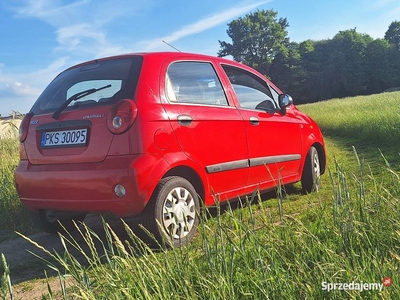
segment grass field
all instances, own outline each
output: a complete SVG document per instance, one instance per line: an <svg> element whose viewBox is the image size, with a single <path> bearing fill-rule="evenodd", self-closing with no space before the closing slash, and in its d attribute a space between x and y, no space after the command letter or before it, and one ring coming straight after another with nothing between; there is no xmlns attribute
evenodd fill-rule
<svg viewBox="0 0 400 300"><path fill-rule="evenodd" d="M314 118L322 129L324 134L330 141L334 141L339 147L343 146L347 149L349 145L356 147L357 151L368 157L372 161L381 161L381 157L378 154L380 149L390 163L398 169L400 161L399 151L400 129L400 105L399 107L400 95L398 91L391 93L384 93L371 96L362 96L343 99L335 99L324 102L304 105L300 106L301 110L310 115Z"/></svg>
<svg viewBox="0 0 400 300"><path fill-rule="evenodd" d="M0 216L0 241L9 235L8 233L17 230L27 233L31 232L32 226L26 210L20 203L14 185L14 171L18 163L19 158L18 141L16 138L8 138L4 139L0 139Z"/></svg>
<svg viewBox="0 0 400 300"><path fill-rule="evenodd" d="M299 109L313 117L321 127L326 139L328 158L328 169L322 180L323 188L317 193L302 195L298 186L278 190L274 193L243 200L239 208L219 207L212 217L204 212L198 235L191 244L180 249L153 251L140 241L128 226L124 239L105 223L106 238L99 241L99 236L87 227L81 229L87 251L70 236L61 237L65 244L80 251L80 260L68 250L59 255L45 249L52 257L47 263L60 272L60 281L65 283L63 273L72 276L76 282L73 288L63 288L58 297L65 299L190 299L400 299L400 179L400 159L399 152L400 130L399 109L400 93L387 93L378 95L333 100L300 106ZM0 162L3 182L10 187L0 196L8 199L2 204L1 221L4 215L13 215L13 222L22 226L12 229L29 231L29 225L22 225L24 217L12 186L10 161L16 162L16 146L11 142L1 141L1 157ZM2 299L10 299L8 265L3 262ZM55 297L53 291L44 291L48 299ZM102 249L95 248L93 244L100 244Z"/></svg>

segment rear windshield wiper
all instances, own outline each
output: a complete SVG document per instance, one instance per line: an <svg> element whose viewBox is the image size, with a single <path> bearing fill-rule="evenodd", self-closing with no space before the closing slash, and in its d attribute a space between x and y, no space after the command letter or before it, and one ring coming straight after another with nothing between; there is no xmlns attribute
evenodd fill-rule
<svg viewBox="0 0 400 300"><path fill-rule="evenodd" d="M62 111L73 101L75 101L89 95L101 90L104 89L111 87L111 83L107 85L99 88L94 88L85 90L77 93L68 98L66 101L61 104L61 106L52 114L53 119L58 119Z"/></svg>

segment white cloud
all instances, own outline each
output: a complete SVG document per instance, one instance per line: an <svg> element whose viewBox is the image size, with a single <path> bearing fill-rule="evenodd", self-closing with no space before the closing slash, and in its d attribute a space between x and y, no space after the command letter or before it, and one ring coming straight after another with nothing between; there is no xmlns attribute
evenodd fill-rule
<svg viewBox="0 0 400 300"><path fill-rule="evenodd" d="M50 64L38 70L31 72L12 71L4 65L0 63L0 111L3 115L15 110L27 112L43 90L57 74L67 67L79 62L83 59L91 59L95 57L112 55L124 51L123 47L111 43L107 41L105 25L119 17L132 13L132 9L139 9L139 3L146 0L137 0L133 6L130 0L109 1L105 0L100 2L87 0L70 1L56 0L22 0L15 3L7 3L8 8L14 10L16 18L30 18L37 19L53 27L58 46L49 55L49 60L56 57Z"/></svg>
<svg viewBox="0 0 400 300"><path fill-rule="evenodd" d="M55 51L60 52L64 51L78 53L85 55L90 58L114 55L120 53L127 52L123 46L116 45L108 41L104 32L95 28L89 24L78 24L70 26L64 27L57 30L57 41L59 45Z"/></svg>
<svg viewBox="0 0 400 300"><path fill-rule="evenodd" d="M392 21L400 20L400 5L398 0L379 0L375 1L368 1L368 5L362 6L362 10L360 16L356 19L358 23L357 28L358 32L366 33L375 38L383 38L389 26ZM363 17L364 10L374 17L368 18Z"/></svg>
<svg viewBox="0 0 400 300"><path fill-rule="evenodd" d="M69 67L69 59L68 55L63 57L60 57L53 61L46 67L33 72L21 77L26 81L30 81L30 84L40 87L40 89L44 89L49 82L57 75L67 67Z"/></svg>
<svg viewBox="0 0 400 300"><path fill-rule="evenodd" d="M389 12L388 13L388 17L390 18L388 24L389 26L389 22L396 21L400 21L400 6L396 1L396 3L395 7L391 8Z"/></svg>
<svg viewBox="0 0 400 300"><path fill-rule="evenodd" d="M17 16L24 18L36 18L54 27L58 46L55 50L56 53L65 52L69 53L74 52L74 55L81 54L93 57L100 57L125 52L131 52L126 48L130 45L124 46L108 41L106 24L110 23L120 17L128 16L132 16L142 8L151 5L151 1L141 0L136 0L133 6L132 1L126 0L113 1L107 0L101 2L86 0L77 0L65 5L63 0L24 0L22 5L17 8ZM208 17L199 20L191 24L183 25L182 28L163 37L136 43L141 50L152 51L164 45L162 40L170 43L191 35L205 31L228 21L272 0L265 0L249 4L245 2L241 5L232 5L233 7Z"/></svg>
<svg viewBox="0 0 400 300"><path fill-rule="evenodd" d="M378 9L384 7L393 3L397 3L399 1L397 0L376 0L374 1L370 1L373 3L368 3L368 8L373 10Z"/></svg>
<svg viewBox="0 0 400 300"><path fill-rule="evenodd" d="M28 112L34 102L37 98L41 91L41 90L29 84L24 83L17 81L10 84L1 82L0 91L0 99L1 109L0 113L3 115L9 114L13 111L18 111L24 113Z"/></svg>
<svg viewBox="0 0 400 300"><path fill-rule="evenodd" d="M18 74L9 72L0 65L0 101L1 105L0 107L2 116L10 113L14 110L24 113L28 112L32 105L46 86L55 76L65 68L68 57L61 57L44 68L31 73L22 73Z"/></svg>
<svg viewBox="0 0 400 300"><path fill-rule="evenodd" d="M105 34L102 32L94 28L89 24L77 24L75 25L63 27L57 30L57 40L61 47L70 51L73 51L84 43L90 43L94 42L96 44L101 44L101 45L105 43Z"/></svg>
<svg viewBox="0 0 400 300"><path fill-rule="evenodd" d="M34 96L35 98L39 95L41 91L37 88L35 88L27 84L25 84L18 82L14 82L12 89L16 96L26 96L30 97Z"/></svg>
<svg viewBox="0 0 400 300"><path fill-rule="evenodd" d="M163 46L163 41L171 43L184 37L192 35L209 29L219 25L228 21L237 16L245 13L259 6L271 1L272 0L269 0L232 8L219 13L212 16L200 20L194 23L185 26L181 29L172 33L172 34L162 37L148 41L141 42L146 45L145 47L147 51L150 51Z"/></svg>
<svg viewBox="0 0 400 300"><path fill-rule="evenodd" d="M113 55L124 49L122 46L115 45L107 41L107 33L105 25L122 16L132 14L134 10L140 9L140 3L146 1L138 0L134 5L128 0L94 2L96 1L84 0L76 1L63 6L60 0L25 0L24 5L17 8L17 16L25 18L36 18L54 27L58 46L55 50L56 53L65 52L74 52L74 55L85 54L91 57L98 57L102 55Z"/></svg>
<svg viewBox="0 0 400 300"><path fill-rule="evenodd" d="M24 1L24 5L17 8L17 15L21 17L32 17L37 18L55 27L60 27L74 22L82 17L82 13L87 12L87 5L90 4L90 0L76 1L67 5L56 5L61 2L58 0L28 0Z"/></svg>

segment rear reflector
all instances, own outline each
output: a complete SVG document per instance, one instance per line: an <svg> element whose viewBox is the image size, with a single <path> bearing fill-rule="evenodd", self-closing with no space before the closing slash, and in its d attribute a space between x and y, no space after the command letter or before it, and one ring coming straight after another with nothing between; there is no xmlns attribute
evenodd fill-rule
<svg viewBox="0 0 400 300"><path fill-rule="evenodd" d="M125 99L117 102L111 109L107 117L107 126L110 132L114 134L121 134L127 131L131 127L135 120L137 115L137 106L135 102L131 100Z"/></svg>
<svg viewBox="0 0 400 300"><path fill-rule="evenodd" d="M125 196L126 194L126 190L124 186L120 184L117 184L114 188L114 192L117 196L121 198Z"/></svg>
<svg viewBox="0 0 400 300"><path fill-rule="evenodd" d="M21 122L19 130L19 139L21 143L24 142L27 136L30 123L31 119L33 115L31 112L27 114L26 114Z"/></svg>

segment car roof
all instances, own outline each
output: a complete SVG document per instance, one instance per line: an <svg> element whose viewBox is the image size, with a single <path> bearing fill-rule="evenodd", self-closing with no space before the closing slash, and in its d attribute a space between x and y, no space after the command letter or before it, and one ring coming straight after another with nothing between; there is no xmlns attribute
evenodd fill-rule
<svg viewBox="0 0 400 300"><path fill-rule="evenodd" d="M235 61L228 59L204 54L200 54L185 52L174 52L142 52L122 54L118 55L100 58L80 63L66 69L72 69L84 65L96 62L107 60L137 56L141 56L145 59L153 59L164 60L173 58L177 58L181 57L187 59L211 60L217 62L230 64L235 65L242 67L246 65L244 65Z"/></svg>

